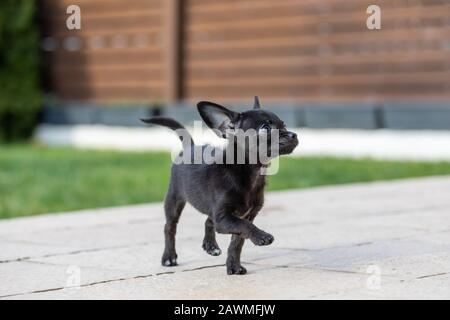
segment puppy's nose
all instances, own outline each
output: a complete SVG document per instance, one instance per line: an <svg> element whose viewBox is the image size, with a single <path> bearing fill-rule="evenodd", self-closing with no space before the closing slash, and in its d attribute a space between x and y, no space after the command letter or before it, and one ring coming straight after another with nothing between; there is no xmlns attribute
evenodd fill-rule
<svg viewBox="0 0 450 320"><path fill-rule="evenodd" d="M297 134L293 132L288 132L288 134L287 134L290 139L296 139L297 138Z"/></svg>

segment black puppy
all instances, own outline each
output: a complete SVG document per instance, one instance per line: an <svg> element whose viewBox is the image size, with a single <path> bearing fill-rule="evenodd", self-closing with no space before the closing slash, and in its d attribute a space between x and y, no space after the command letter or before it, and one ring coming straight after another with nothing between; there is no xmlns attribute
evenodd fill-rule
<svg viewBox="0 0 450 320"><path fill-rule="evenodd" d="M234 112L215 103L203 101L197 105L200 114L205 123L221 137L228 139L228 145L223 155L225 160L227 151L230 146L234 149L233 161L237 160L236 151L244 151L246 164L230 163L226 161L222 163L208 163L203 162L195 164L181 163L173 164L171 178L164 205L165 209L166 221L164 230L165 238L165 248L162 258L162 266L173 266L177 264L177 256L175 248L175 238L178 219L187 201L195 208L208 216L205 223L205 234L202 247L209 254L215 256L220 255L221 251L216 241L215 232L226 234L232 234L226 265L228 274L246 274L246 269L240 264L240 257L245 238L249 239L256 245L270 245L274 240L273 236L255 226L253 221L263 205L264 197L265 175L260 173L266 166L258 156L256 163L248 163L250 153L256 151L241 141L232 133L239 129L244 131L252 129L260 133L262 129L265 133L278 128L279 137L277 148L278 152L272 156L292 153L298 142L296 134L286 130L284 123L272 112L261 110L257 96L252 110L241 113ZM176 131L183 143L183 150L179 156L189 151L191 155L196 147L202 150L207 146L195 146L189 133L180 134L181 130L187 131L179 123L172 119L161 117L154 117L149 119L141 119L146 123L164 125Z"/></svg>

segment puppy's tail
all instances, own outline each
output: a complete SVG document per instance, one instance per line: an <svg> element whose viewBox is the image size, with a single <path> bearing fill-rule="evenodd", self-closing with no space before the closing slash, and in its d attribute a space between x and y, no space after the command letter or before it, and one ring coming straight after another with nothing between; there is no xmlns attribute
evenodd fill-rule
<svg viewBox="0 0 450 320"><path fill-rule="evenodd" d="M192 137L189 133L180 123L173 119L165 117L156 116L151 118L145 119L141 119L142 122L149 124L155 124L168 127L176 132L183 145L183 149L194 145L194 141Z"/></svg>

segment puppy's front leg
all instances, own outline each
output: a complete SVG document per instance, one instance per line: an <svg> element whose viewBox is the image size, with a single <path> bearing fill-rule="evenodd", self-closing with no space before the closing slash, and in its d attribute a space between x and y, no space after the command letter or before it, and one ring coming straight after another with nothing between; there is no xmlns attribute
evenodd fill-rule
<svg viewBox="0 0 450 320"><path fill-rule="evenodd" d="M237 274L244 274L248 271L240 264L240 258L245 239L237 235L232 235L231 241L228 250L228 254L226 263L227 271L228 275Z"/></svg>
<svg viewBox="0 0 450 320"><path fill-rule="evenodd" d="M241 219L231 214L223 212L219 212L214 215L214 223L217 233L238 235L242 238L249 239L256 245L262 246L271 244L274 240L273 236L268 233L257 228L254 224L249 221Z"/></svg>
<svg viewBox="0 0 450 320"><path fill-rule="evenodd" d="M245 240L245 239L241 237L236 235L232 235L231 241L228 250L228 254L226 263L227 271L228 275L237 274L241 275L247 273L246 268L241 265L241 256L242 250ZM252 222L258 213L262 206L258 206L253 208L252 212L250 212L246 219Z"/></svg>

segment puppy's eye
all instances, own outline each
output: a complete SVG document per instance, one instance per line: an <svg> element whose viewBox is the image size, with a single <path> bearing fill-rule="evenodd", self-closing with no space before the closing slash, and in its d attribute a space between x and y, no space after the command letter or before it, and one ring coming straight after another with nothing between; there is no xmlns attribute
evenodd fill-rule
<svg viewBox="0 0 450 320"><path fill-rule="evenodd" d="M259 131L269 131L271 130L271 126L269 124L265 123L261 125L259 129Z"/></svg>

